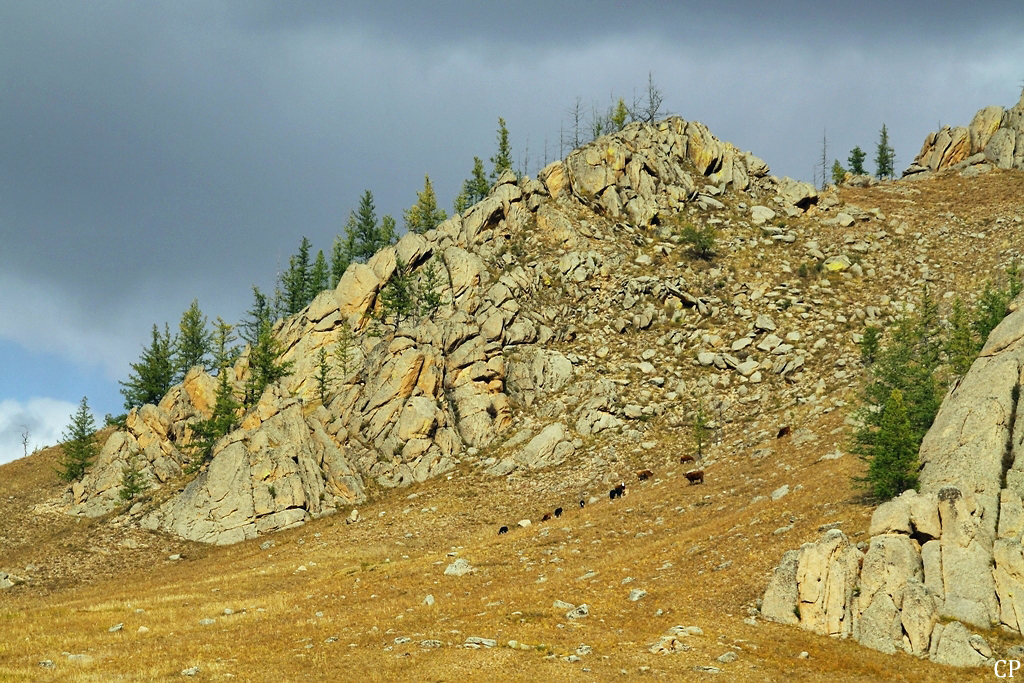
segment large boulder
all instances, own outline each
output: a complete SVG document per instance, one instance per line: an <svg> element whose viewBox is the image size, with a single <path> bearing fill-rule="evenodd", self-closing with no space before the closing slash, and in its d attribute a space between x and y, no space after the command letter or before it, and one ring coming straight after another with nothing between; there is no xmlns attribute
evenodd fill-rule
<svg viewBox="0 0 1024 683"><path fill-rule="evenodd" d="M838 529L830 530L817 544L806 544L801 548L797 568L797 575L799 623L801 627L823 635L846 637L852 635L854 618L853 603L862 556L861 552L851 545L847 537Z"/></svg>
<svg viewBox="0 0 1024 683"><path fill-rule="evenodd" d="M549 425L529 441L525 447L515 454L514 461L518 464L531 469L537 469L560 464L575 451L570 440L567 440L568 432L566 426L560 422Z"/></svg>

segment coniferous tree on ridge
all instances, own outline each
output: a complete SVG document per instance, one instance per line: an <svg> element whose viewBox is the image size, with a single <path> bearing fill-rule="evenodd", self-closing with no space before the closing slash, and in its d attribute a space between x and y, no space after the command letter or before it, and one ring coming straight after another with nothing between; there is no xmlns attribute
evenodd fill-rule
<svg viewBox="0 0 1024 683"><path fill-rule="evenodd" d="M425 175L424 188L422 192L417 193L417 202L409 209L404 211L405 228L410 232L421 234L433 229L448 217L443 210L438 208L435 194L428 175Z"/></svg>
<svg viewBox="0 0 1024 683"><path fill-rule="evenodd" d="M490 189L490 184L487 179L483 161L478 157L474 157L474 163L470 177L465 180L461 192L456 198L454 206L455 212L460 214L486 197Z"/></svg>
<svg viewBox="0 0 1024 683"><path fill-rule="evenodd" d="M309 284L306 295L307 305L321 292L329 288L330 276L328 266L324 254L322 250L318 250L317 255L310 272Z"/></svg>
<svg viewBox="0 0 1024 683"><path fill-rule="evenodd" d="M207 328L207 320L200 310L197 299L193 301L182 317L179 326L179 333L176 339L174 354L174 362L177 380L181 381L191 367L198 365L206 369L207 361L211 348L211 335Z"/></svg>
<svg viewBox="0 0 1024 683"><path fill-rule="evenodd" d="M886 125L883 124L880 134L877 148L875 161L876 165L876 174L879 179L894 177L895 153L894 149L890 146L888 133Z"/></svg>
<svg viewBox="0 0 1024 683"><path fill-rule="evenodd" d="M219 439L235 430L239 424L238 412L241 406L235 397L227 372L220 372L218 379L218 386L215 396L215 405L209 418L191 423L192 440L190 446L193 457L189 470L195 472L204 463L212 459L214 448Z"/></svg>
<svg viewBox="0 0 1024 683"><path fill-rule="evenodd" d="M211 344L212 366L220 372L223 372L237 361L241 351L233 343L236 339L233 326L225 322L222 318L218 317L213 331Z"/></svg>
<svg viewBox="0 0 1024 683"><path fill-rule="evenodd" d="M504 172L512 168L512 151L509 139L509 133L504 119L499 117L498 142L498 147L495 155L491 157L491 161L493 168L491 175L492 184L497 181Z"/></svg>
<svg viewBox="0 0 1024 683"><path fill-rule="evenodd" d="M157 404L163 397L174 383L176 373L173 353L173 342L166 324L162 335L154 323L152 330L152 340L149 348L144 348L138 363L130 363L131 370L127 381L118 383L122 386L120 391L125 399L124 406L126 411L147 404Z"/></svg>
<svg viewBox="0 0 1024 683"><path fill-rule="evenodd" d="M254 287L254 306L248 313L249 318L241 324L243 328L243 337L249 344L249 376L245 382L244 405L250 406L258 402L266 387L290 373L292 362L282 362L280 358L284 351L280 343L273 335L273 321L268 301L258 288Z"/></svg>
<svg viewBox="0 0 1024 683"><path fill-rule="evenodd" d="M62 435L61 446L64 453L58 465L57 474L61 480L68 483L81 480L89 466L91 466L99 452L99 445L96 439L96 430L94 420L87 403L87 398L83 397L76 412L71 417L71 422L66 430Z"/></svg>
<svg viewBox="0 0 1024 683"><path fill-rule="evenodd" d="M850 172L855 175L865 175L866 171L863 164L866 158L866 154L859 146L855 146L848 157L848 162L850 165Z"/></svg>
<svg viewBox="0 0 1024 683"><path fill-rule="evenodd" d="M289 267L279 278L277 300L277 307L282 315L293 315L299 312L308 302L308 297L310 286L310 270L309 255L311 244L307 237L302 237L298 254L289 257Z"/></svg>

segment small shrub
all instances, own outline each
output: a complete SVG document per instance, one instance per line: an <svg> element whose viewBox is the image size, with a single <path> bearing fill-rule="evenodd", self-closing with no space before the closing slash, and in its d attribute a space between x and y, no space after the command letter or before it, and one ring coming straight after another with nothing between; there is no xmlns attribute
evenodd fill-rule
<svg viewBox="0 0 1024 683"><path fill-rule="evenodd" d="M276 489L274 485L270 485L269 487L268 485L268 492L272 499L276 499Z"/></svg>
<svg viewBox="0 0 1024 683"><path fill-rule="evenodd" d="M711 260L715 255L715 244L717 236L717 231L711 226L706 226L699 229L690 224L686 224L682 228L679 233L682 242L689 245L691 253L696 257L706 261Z"/></svg>
<svg viewBox="0 0 1024 683"><path fill-rule="evenodd" d="M809 275L809 271L806 263L801 263L798 269L797 274L801 279L806 279Z"/></svg>
<svg viewBox="0 0 1024 683"><path fill-rule="evenodd" d="M138 458L137 453L132 452L128 457L123 469L118 493L119 497L122 501L129 502L133 500L147 489L145 476L138 463Z"/></svg>

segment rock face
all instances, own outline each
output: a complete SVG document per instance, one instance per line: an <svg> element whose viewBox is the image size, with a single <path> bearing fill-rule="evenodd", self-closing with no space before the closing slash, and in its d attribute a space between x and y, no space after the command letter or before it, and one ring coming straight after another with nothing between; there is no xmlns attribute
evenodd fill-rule
<svg viewBox="0 0 1024 683"><path fill-rule="evenodd" d="M967 626L985 629L1001 624L1019 633L1024 625L1024 502L1024 421L1019 397L1024 365L1024 309L1019 298L1012 313L992 332L976 363L946 398L921 446L920 493L910 490L875 509L870 528L872 538L866 554L851 548L846 558L841 531L831 531L819 542L785 554L770 583L761 606L764 617L783 623L793 623L825 635L851 635L862 644L887 653L901 651L954 666L976 666L988 663L991 653L981 636L968 633ZM818 597L859 562L860 568L852 579L859 593L853 602L841 599L845 592L832 588L832 599L821 602ZM852 618L852 633L842 628Z"/></svg>
<svg viewBox="0 0 1024 683"><path fill-rule="evenodd" d="M621 400L621 385L605 378L581 379L574 359L549 347L576 339L575 314L596 304L606 311L612 302L627 315L615 328L646 330L666 315L708 317L720 311L707 294L691 294L692 282L648 276L612 279L625 263L623 251L607 248L615 231L652 231L668 239L679 214L718 213L742 194L763 222L784 210L790 217L810 210L819 197L810 184L772 177L763 161L715 138L704 125L674 117L653 125L635 123L592 142L545 168L536 180L503 173L485 199L424 234L408 234L362 263L352 263L333 290L321 292L302 312L277 322L273 329L291 373L273 385L240 418L240 427L214 445L212 460L195 471L192 425L212 415L218 381L197 366L157 404L132 409L124 426L107 440L94 467L60 501L68 514L100 516L118 508L121 476L129 460L142 469L149 491L132 509L145 527L204 542L233 543L364 502L370 483L386 488L404 486L449 472L459 463L477 464L495 476L556 466L575 458L582 437L601 441L652 413L653 408ZM397 325L370 324L382 306L381 295L401 263L421 283L428 268L437 275L440 308ZM317 356L326 349L336 365L329 393L322 401L317 386ZM712 360L760 383L759 366L717 353ZM250 373L248 349L226 373L238 396ZM804 356L779 353L776 374L787 376L800 367ZM658 388L667 381L646 358L638 369ZM528 414L529 427L512 430L514 410ZM648 268L652 256L642 253L634 262ZM750 341L774 325L768 321L750 335ZM558 301L544 294L559 287ZM485 463L484 448L498 456ZM674 245L660 245L662 256Z"/></svg>
<svg viewBox="0 0 1024 683"><path fill-rule="evenodd" d="M1020 101L1011 109L995 106L987 107L979 111L967 127L945 127L928 135L920 152L910 167L904 172L904 176L927 171L938 171L950 168L966 168L972 164L1003 169L1024 169L1024 91Z"/></svg>

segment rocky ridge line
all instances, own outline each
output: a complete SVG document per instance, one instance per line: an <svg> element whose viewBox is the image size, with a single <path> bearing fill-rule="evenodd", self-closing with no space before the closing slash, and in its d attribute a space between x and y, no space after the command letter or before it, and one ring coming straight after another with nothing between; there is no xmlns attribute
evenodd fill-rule
<svg viewBox="0 0 1024 683"><path fill-rule="evenodd" d="M937 132L930 133L926 138L921 150L911 165L903 173L904 177L929 172L935 172L947 169L960 170L967 178L990 171L994 168L1024 170L1024 90L1019 101L1014 107L1008 109L998 106L989 106L978 111L968 126L944 127Z"/></svg>

